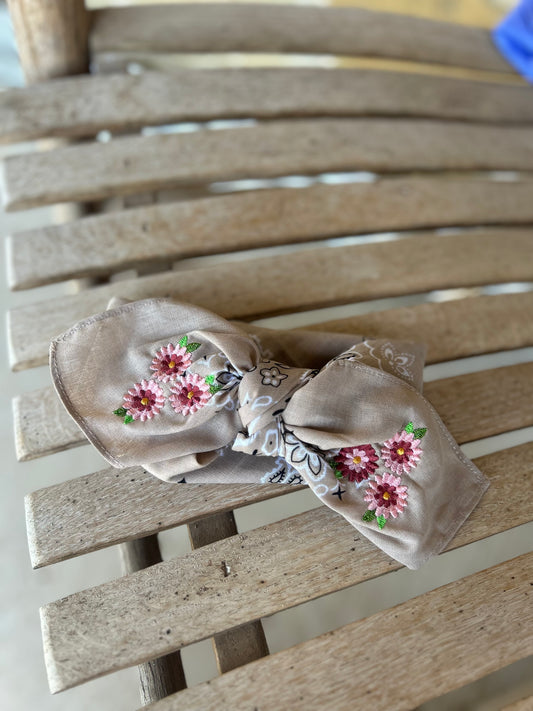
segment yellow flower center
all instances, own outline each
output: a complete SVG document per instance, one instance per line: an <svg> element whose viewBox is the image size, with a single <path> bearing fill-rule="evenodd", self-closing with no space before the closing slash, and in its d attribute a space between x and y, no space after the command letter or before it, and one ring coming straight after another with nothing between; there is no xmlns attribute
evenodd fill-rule
<svg viewBox="0 0 533 711"><path fill-rule="evenodd" d="M390 494L388 492L384 492L382 496L383 499L388 500L390 499Z"/></svg>
<svg viewBox="0 0 533 711"><path fill-rule="evenodd" d="M194 396L194 390L193 392L192 390L188 392L187 397L188 399L192 399Z"/></svg>
<svg viewBox="0 0 533 711"><path fill-rule="evenodd" d="M353 463L357 465L361 463L361 457L359 456L357 456L353 458Z"/></svg>
<svg viewBox="0 0 533 711"><path fill-rule="evenodd" d="M397 449L397 454L400 456L404 455L405 451L404 448L401 447Z"/></svg>
<svg viewBox="0 0 533 711"><path fill-rule="evenodd" d="M174 362L173 360L168 363L168 367L172 369L173 368L176 366L175 360Z"/></svg>
<svg viewBox="0 0 533 711"><path fill-rule="evenodd" d="M145 406L149 404L149 399L146 397L145 397L141 399L141 403L144 407Z"/></svg>

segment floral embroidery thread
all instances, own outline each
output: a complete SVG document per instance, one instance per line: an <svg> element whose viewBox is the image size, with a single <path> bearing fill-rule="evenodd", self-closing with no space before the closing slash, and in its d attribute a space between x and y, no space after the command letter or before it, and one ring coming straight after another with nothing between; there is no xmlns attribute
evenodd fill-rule
<svg viewBox="0 0 533 711"><path fill-rule="evenodd" d="M364 501L368 503L368 511L374 512L377 519L382 516L386 521L391 515L394 519L402 512L406 505L407 497L407 487L401 484L400 478L386 472L382 476L376 475L375 479L370 481L364 496ZM380 521L378 519L378 526L382 529L385 524L380 525Z"/></svg>
<svg viewBox="0 0 533 711"><path fill-rule="evenodd" d="M177 346L171 343L159 349L151 361L152 379L140 381L127 391L123 399L123 406L113 411L114 414L124 418L124 423L129 424L136 420L146 421L158 414L166 402L166 396L161 385L167 383L171 384L168 399L175 412L184 415L192 414L205 405L212 396L223 389L223 385L216 383L214 374L203 377L195 373L187 372L192 363L190 354L202 346L198 342L189 342L188 336L184 335L179 341Z"/></svg>
<svg viewBox="0 0 533 711"><path fill-rule="evenodd" d="M341 449L334 460L335 469L340 473L341 477L347 477L350 482L355 482L360 483L372 476L377 468L378 456L373 446L369 444L365 444Z"/></svg>
<svg viewBox="0 0 533 711"><path fill-rule="evenodd" d="M162 389L154 380L144 380L135 384L124 396L124 407L115 411L115 414L121 416L125 414L124 423L128 424L134 420L140 419L143 422L152 418L159 413L165 402L165 397Z"/></svg>
<svg viewBox="0 0 533 711"><path fill-rule="evenodd" d="M205 379L195 373L189 373L179 378L173 385L169 399L170 403L175 412L186 416L194 413L204 406L211 397L210 386Z"/></svg>
<svg viewBox="0 0 533 711"><path fill-rule="evenodd" d="M341 482L347 480L355 484L356 488L366 481L364 500L369 506L362 516L362 520L368 523L375 521L379 529L383 529L390 517L397 518L406 507L408 487L401 483L401 475L409 472L417 466L423 453L420 444L427 431L425 427L415 428L412 422L408 422L401 430L382 444L359 444L343 448L333 453L333 458L326 460L338 481L338 490L332 493L341 500ZM380 465L386 469L379 470Z"/></svg>
<svg viewBox="0 0 533 711"><path fill-rule="evenodd" d="M154 373L154 377L161 382L167 382L183 374L191 366L191 359L187 347L178 345L177 347L169 342L168 346L161 348L152 361L150 368Z"/></svg>
<svg viewBox="0 0 533 711"><path fill-rule="evenodd" d="M420 438L416 438L416 433L421 434L422 430L413 430L410 422L403 431L397 433L390 439L384 442L381 452L382 459L387 467L396 474L408 473L419 463L422 450L418 445L420 444Z"/></svg>

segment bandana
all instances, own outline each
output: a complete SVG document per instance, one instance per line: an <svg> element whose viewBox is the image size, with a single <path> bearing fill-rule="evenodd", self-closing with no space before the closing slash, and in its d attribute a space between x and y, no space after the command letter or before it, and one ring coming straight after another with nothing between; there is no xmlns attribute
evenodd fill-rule
<svg viewBox="0 0 533 711"><path fill-rule="evenodd" d="M167 482L215 484L241 483L307 485L322 502L346 518L360 532L389 555L410 568L416 568L445 547L479 501L489 483L479 470L464 456L430 403L421 394L425 347L415 343L318 332L270 330L227 321L199 307L164 299L150 299L131 303L111 302L109 310L81 322L52 342L50 352L52 378L60 400L94 446L114 467L140 466Z"/></svg>

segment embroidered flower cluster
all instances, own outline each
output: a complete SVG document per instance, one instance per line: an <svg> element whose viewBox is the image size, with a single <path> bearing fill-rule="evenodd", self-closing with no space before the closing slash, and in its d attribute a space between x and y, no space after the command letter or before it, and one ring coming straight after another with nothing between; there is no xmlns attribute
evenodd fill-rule
<svg viewBox="0 0 533 711"><path fill-rule="evenodd" d="M401 514L407 505L408 487L401 484L401 476L408 473L418 465L422 452L420 445L422 439L427 432L426 428L414 428L413 422L409 422L400 432L376 447L370 444L358 445L341 449L329 463L338 479L346 479L359 485L368 480L363 499L369 505L362 518L367 522L376 521L379 528L383 529L389 517L396 518ZM380 458L385 471L377 473Z"/></svg>
<svg viewBox="0 0 533 711"><path fill-rule="evenodd" d="M207 403L213 395L221 389L220 385L215 384L215 375L209 375L205 378L195 373L188 372L192 362L190 354L200 348L201 344L188 341L188 336L184 335L176 346L170 343L157 352L151 363L150 368L153 373L150 380L144 379L132 386L123 396L123 406L114 410L114 414L124 418L124 423L128 424L136 420L146 421L158 415L168 398L160 384L169 384L168 401L175 412L185 416L195 413Z"/></svg>

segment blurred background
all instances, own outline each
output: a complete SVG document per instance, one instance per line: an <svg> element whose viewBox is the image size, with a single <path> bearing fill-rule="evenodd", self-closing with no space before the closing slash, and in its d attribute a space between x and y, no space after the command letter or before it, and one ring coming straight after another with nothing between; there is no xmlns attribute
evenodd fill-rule
<svg viewBox="0 0 533 711"><path fill-rule="evenodd" d="M0 685L0 709L19 711L57 711L70 710L131 711L139 706L136 669L129 669L54 696L49 694L43 660L38 609L45 603L121 575L117 549L110 548L32 572L27 549L23 499L27 492L102 468L104 462L91 448L85 447L21 465L15 460L10 403L13 395L49 384L47 369L42 368L11 374L7 362L7 347L0 348L2 404L0 415L4 469L0 531L2 551ZM272 653L439 586L529 550L533 527L526 525L445 555L416 572L404 570L388 575L386 587L379 578L263 620ZM533 692L533 662L527 659L420 708L429 711L469 709L491 711ZM492 27L514 3L510 0L333 0L329 3L308 1L300 4L354 5L379 10L410 13L444 20ZM235 512L240 532L315 506L317 500L306 492L297 492L280 499L252 506ZM31 227L73 219L75 207L63 205L6 215L0 212L0 232L2 236ZM6 4L0 1L0 88L23 85ZM185 649L182 654L189 685L214 677L216 668L209 640ZM473 457L531 439L531 431L521 431L464 447L467 454ZM164 558L173 557L190 549L186 531L180 528L160 534ZM5 277L0 277L0 294L4 310L35 300L37 291L13 294L8 291ZM480 357L447 369L446 365L428 367L427 378L442 377L485 366ZM531 358L531 349L490 358L489 368ZM232 57L227 62L278 65L276 57ZM312 315L273 319L261 323L290 326L303 324L302 317L312 321ZM28 150L31 146L0 147L0 156ZM321 313L321 319L345 316L341 308L331 309L331 315ZM91 0L87 5L136 4ZM45 287L47 294L64 289L64 285ZM368 64L368 60L348 60L347 64ZM298 64L318 61L299 57ZM129 69L143 71L138 61ZM191 62L196 60L175 58L169 61ZM389 308L385 300L378 307ZM402 305L397 298L392 305ZM6 273L2 262L1 275Z"/></svg>

